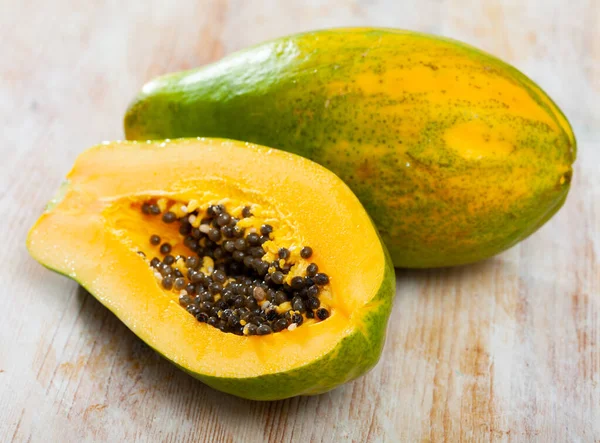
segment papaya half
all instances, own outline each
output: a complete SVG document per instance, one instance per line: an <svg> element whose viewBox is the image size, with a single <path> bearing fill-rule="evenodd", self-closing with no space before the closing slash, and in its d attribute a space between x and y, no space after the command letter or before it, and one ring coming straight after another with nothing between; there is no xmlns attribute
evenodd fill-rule
<svg viewBox="0 0 600 443"><path fill-rule="evenodd" d="M322 393L365 373L379 360L396 285L391 259L367 213L349 188L335 174L306 159L286 152L239 142L214 139L184 139L154 143L116 142L95 146L80 155L61 189L29 233L27 245L32 256L48 268L76 280L129 327L141 339L177 366L214 388L248 399L267 400Z"/></svg>
<svg viewBox="0 0 600 443"><path fill-rule="evenodd" d="M233 54L213 64L198 69L163 76L147 83L128 109L124 120L126 137L135 140L196 136L211 136L250 141L299 154L320 163L341 177L359 198L375 222L396 266L414 268L459 265L487 258L517 243L538 229L561 207L568 193L577 144L566 117L541 88L516 69L483 51L453 40L418 33L387 29L360 28L320 31L280 38Z"/></svg>

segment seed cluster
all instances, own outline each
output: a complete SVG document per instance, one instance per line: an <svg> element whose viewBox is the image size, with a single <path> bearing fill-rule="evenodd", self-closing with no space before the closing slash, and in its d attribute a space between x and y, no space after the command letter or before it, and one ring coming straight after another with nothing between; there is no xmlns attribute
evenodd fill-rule
<svg viewBox="0 0 600 443"><path fill-rule="evenodd" d="M190 253L188 257L171 255L172 246L155 234L149 238L150 244L158 247L162 260L156 256L149 261L164 289L179 291L179 303L200 322L204 322L222 331L239 335L266 335L286 329L292 330L301 325L307 317L323 321L331 315L326 308L321 306L319 295L321 288L329 283L329 277L324 273L320 273L315 263L309 263L304 276L294 276L287 284L286 277L293 265L287 261L292 255L287 248L278 249L278 259L270 262L263 259L265 252L262 246L270 237L274 228L266 223L258 231L237 226L239 220L228 213L224 205L212 205L204 212L197 209L186 213L182 218L171 211L163 212L157 203L149 201L142 204L141 210L145 215L160 216L165 224L178 223L178 231ZM214 267L208 275L200 270L206 257L213 259ZM306 260L312 256L312 248L305 246L299 253ZM242 209L242 218L252 217L250 206Z"/></svg>

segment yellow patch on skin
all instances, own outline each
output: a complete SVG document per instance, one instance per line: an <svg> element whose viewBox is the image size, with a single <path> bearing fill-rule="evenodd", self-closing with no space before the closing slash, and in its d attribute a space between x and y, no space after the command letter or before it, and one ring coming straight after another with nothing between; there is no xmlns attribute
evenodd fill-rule
<svg viewBox="0 0 600 443"><path fill-rule="evenodd" d="M559 130L556 123L544 108L537 103L521 85L491 71L484 73L479 72L462 81L457 80L457 75L467 75L467 66L474 70L479 69L478 61L461 58L457 60L443 60L445 65L452 66L453 61L457 64L461 63L461 70L445 68L441 69L431 69L425 65L407 64L402 68L391 69L383 73L366 72L357 75L353 88L367 95L385 94L388 96L402 98L407 94L406 84L411 84L410 95L421 95L432 105L447 105L457 99L470 102L475 112L486 103L496 103L511 109L511 115L535 120L545 123L554 130ZM332 93L339 90L339 85L330 85ZM502 95L498 95L496 91L503 91ZM395 106L406 107L406 103ZM435 64L435 59L430 61Z"/></svg>
<svg viewBox="0 0 600 443"><path fill-rule="evenodd" d="M447 147L453 150L466 160L478 160L485 159L489 157L498 157L507 156L513 152L513 145L509 142L500 138L498 131L481 121L473 120L452 127L447 130L444 137Z"/></svg>

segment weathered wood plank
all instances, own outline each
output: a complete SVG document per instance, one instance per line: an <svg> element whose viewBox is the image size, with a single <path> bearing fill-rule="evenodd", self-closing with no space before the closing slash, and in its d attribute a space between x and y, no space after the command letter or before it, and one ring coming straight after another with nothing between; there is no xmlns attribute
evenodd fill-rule
<svg viewBox="0 0 600 443"><path fill-rule="evenodd" d="M457 0L398 2L390 0L277 1L129 2L13 2L3 1L0 16L0 120L2 124L0 179L0 232L6 233L0 253L0 295L4 316L0 330L0 441L158 440L163 441L343 441L489 440L500 441L600 441L600 107L600 9L596 0L472 2ZM398 272L398 293L382 362L364 378L322 396L256 404L213 391L162 360L79 286L42 268L29 257L23 245L26 233L81 149L102 140L122 137L121 116L130 98L143 82L158 74L203 64L239 48L279 35L316 28L366 24L409 28L456 37L486 49L516 64L548 90L572 120L580 142L572 192L565 207L547 226L520 245L485 263L454 269Z"/></svg>

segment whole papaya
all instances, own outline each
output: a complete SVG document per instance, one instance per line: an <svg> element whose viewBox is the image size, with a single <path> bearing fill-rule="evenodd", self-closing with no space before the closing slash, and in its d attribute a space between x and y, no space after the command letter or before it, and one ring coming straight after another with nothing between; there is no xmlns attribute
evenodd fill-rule
<svg viewBox="0 0 600 443"><path fill-rule="evenodd" d="M542 89L518 70L490 55L460 42L418 33L388 29L361 28L320 31L281 38L233 54L213 64L198 69L162 76L148 83L128 109L125 118L126 138L139 140L196 136L222 137L254 142L306 156L338 174L356 194L376 223L397 267L419 268L458 265L483 259L503 251L537 230L561 207L568 193L577 143L566 117ZM281 171L283 187L286 171ZM247 167L260 168L258 163Z"/></svg>

